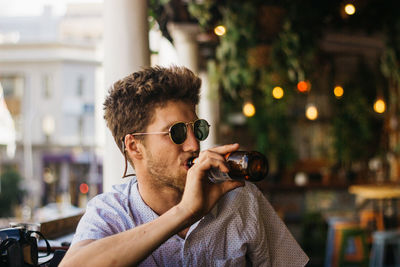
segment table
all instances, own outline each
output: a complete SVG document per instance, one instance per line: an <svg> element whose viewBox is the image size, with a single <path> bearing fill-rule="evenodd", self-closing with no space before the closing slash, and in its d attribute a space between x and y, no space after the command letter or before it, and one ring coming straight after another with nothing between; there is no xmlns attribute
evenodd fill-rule
<svg viewBox="0 0 400 267"><path fill-rule="evenodd" d="M398 219L398 201L400 198L400 184L367 184L365 185L353 185L348 188L349 193L354 194L358 197L366 201L373 201L374 209L378 211L381 215L384 221L384 225L385 229L397 228L399 226Z"/></svg>
<svg viewBox="0 0 400 267"><path fill-rule="evenodd" d="M350 186L348 190L349 192L365 199L399 199L400 197L400 185L392 184L370 184L366 185L354 185Z"/></svg>

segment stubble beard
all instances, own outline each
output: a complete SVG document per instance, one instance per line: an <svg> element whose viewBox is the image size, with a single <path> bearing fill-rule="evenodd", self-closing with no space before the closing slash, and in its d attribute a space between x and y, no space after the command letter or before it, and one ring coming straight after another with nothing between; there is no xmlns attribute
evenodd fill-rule
<svg viewBox="0 0 400 267"><path fill-rule="evenodd" d="M169 188L173 189L177 191L182 195L184 190L186 179L186 175L179 173L179 170L175 170L164 161L162 161L154 157L150 151L147 151L148 158L147 165L147 172L151 175L154 185L161 188Z"/></svg>

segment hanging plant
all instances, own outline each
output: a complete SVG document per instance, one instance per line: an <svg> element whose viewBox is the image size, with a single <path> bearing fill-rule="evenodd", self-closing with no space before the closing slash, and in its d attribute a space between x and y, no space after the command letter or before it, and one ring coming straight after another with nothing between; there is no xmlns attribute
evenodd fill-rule
<svg viewBox="0 0 400 267"><path fill-rule="evenodd" d="M323 29L340 30L355 30L370 33L382 30L382 24L387 26L388 45L382 67L391 84L392 101L398 101L400 95L399 84L399 39L400 25L397 13L399 4L395 1L378 6L376 0L364 2L357 11L357 16L345 17L339 12L342 8L342 1L320 1L316 0L302 1L251 0L247 1L231 0L206 0L200 1L190 0L185 2L191 15L196 19L206 32L210 32L217 25L224 25L227 30L225 35L220 37L215 52L215 59L209 62L209 76L219 89L222 101L221 106L224 122L229 114L241 112L243 102L250 101L255 105L256 111L254 116L246 119L249 135L254 138L258 149L279 161L278 165L283 168L296 158L291 141L291 124L299 119L298 110L298 100L315 93L314 89L301 94L296 91L296 86L299 81L312 81L318 79L319 66L315 59L318 54L318 42L321 38ZM367 142L372 135L368 134L371 126L363 121L369 118L370 107L368 101L363 101L361 96L360 102L353 107L343 99L343 109L338 108L336 118L340 118L334 124L344 127L335 138L337 153L340 161L351 161L360 157L362 151L357 148L352 152L350 147L345 146L347 136L355 136L360 132L363 137L356 141ZM280 99L272 98L272 90L276 85L284 89L284 97ZM351 112L352 107L361 110L360 116L351 118L342 112ZM394 113L396 118L400 118L400 107ZM360 127L352 127L355 122L361 122ZM155 2L174 2L166 0L151 0ZM389 109L393 110L394 103L389 103Z"/></svg>
<svg viewBox="0 0 400 267"><path fill-rule="evenodd" d="M374 113L372 108L376 95L376 87L379 83L374 74L367 68L365 62L359 61L358 72L352 76L352 81L345 84L346 92L340 99L332 99L332 105L335 109L335 116L333 119L333 126L334 146L336 153L336 159L345 169L349 170L352 163L358 162L362 162L366 163L370 158L376 154L379 147L381 136L381 132L375 129L382 129L382 120Z"/></svg>
<svg viewBox="0 0 400 267"><path fill-rule="evenodd" d="M271 159L277 162L278 170L282 170L296 158L295 151L291 142L291 125L293 121L290 108L295 86L299 80L305 79L307 70L304 66L311 66L310 62L312 53L308 50L304 49L299 34L293 31L290 20L286 16L287 11L281 6L274 3L265 3L261 1L228 1L220 5L206 1L204 5L192 1L192 10L198 10L191 15L205 14L208 22L224 25L227 30L225 35L220 37L216 52L215 61L209 65L213 67L209 74L217 79L214 80L221 90L223 117L240 111L244 102L249 101L255 105L256 111L255 115L247 120L249 135L255 138L256 149L262 151ZM272 97L272 91L275 86L280 86L284 88L285 96L278 100ZM220 19L212 18L211 14L216 14ZM204 29L212 29L211 24ZM208 12L204 8L208 6Z"/></svg>

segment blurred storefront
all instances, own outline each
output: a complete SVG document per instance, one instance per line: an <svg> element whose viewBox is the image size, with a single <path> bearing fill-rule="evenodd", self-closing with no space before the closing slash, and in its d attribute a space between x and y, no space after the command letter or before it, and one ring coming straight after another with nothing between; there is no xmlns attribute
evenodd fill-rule
<svg viewBox="0 0 400 267"><path fill-rule="evenodd" d="M50 7L46 7L41 16L23 17L0 17L0 79L4 92L4 98L15 125L16 135L16 149L14 158L7 155L7 146L0 146L0 172L10 167L18 171L23 178L22 186L25 193L24 203L33 209L51 202L65 201L79 206L80 193L79 186L84 183L91 189L83 195L93 195L102 190L102 154L100 149L102 134L97 128L102 127L95 121L101 118L101 108L96 108L103 95L102 90L100 46L102 21L101 4L94 3L87 5L70 5L65 16L54 16ZM91 28L84 30L78 26L80 20L91 21Z"/></svg>

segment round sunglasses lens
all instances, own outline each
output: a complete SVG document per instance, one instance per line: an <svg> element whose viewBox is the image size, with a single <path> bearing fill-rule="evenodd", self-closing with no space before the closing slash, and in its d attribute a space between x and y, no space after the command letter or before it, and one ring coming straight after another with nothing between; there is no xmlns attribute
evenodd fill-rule
<svg viewBox="0 0 400 267"><path fill-rule="evenodd" d="M186 125L183 123L177 123L172 126L170 130L170 135L173 142L177 144L181 144L186 140L187 130Z"/></svg>
<svg viewBox="0 0 400 267"><path fill-rule="evenodd" d="M207 121L202 119L198 120L194 123L194 132L195 136L199 141L203 141L204 140L208 137L209 131L209 125Z"/></svg>

